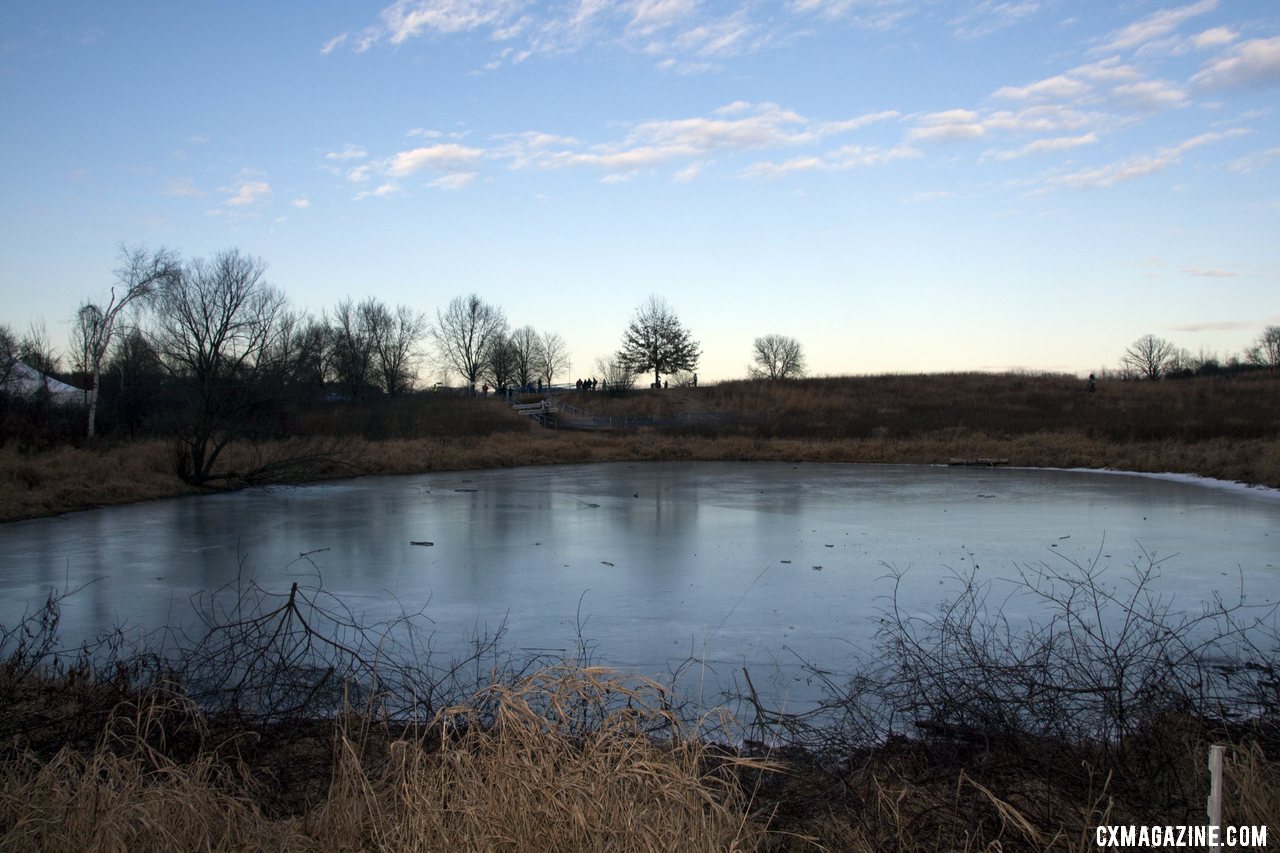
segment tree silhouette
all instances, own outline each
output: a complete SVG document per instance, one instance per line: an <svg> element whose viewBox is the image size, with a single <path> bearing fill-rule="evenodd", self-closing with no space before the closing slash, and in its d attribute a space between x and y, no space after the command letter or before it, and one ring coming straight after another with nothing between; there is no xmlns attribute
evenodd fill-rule
<svg viewBox="0 0 1280 853"><path fill-rule="evenodd" d="M1255 340L1254 345L1246 351L1248 359L1256 365L1273 369L1280 367L1280 326L1271 325L1265 328Z"/></svg>
<svg viewBox="0 0 1280 853"><path fill-rule="evenodd" d="M670 306L660 297L653 295L638 308L635 316L625 332L623 345L616 360L632 373L639 374L653 371L655 386L660 385L662 374L696 370L701 354L698 343L681 323Z"/></svg>
<svg viewBox="0 0 1280 853"><path fill-rule="evenodd" d="M756 378L783 379L803 376L805 371L804 353L800 343L796 338L775 334L771 334L755 339L753 346L753 358L754 366L750 368L751 375Z"/></svg>
<svg viewBox="0 0 1280 853"><path fill-rule="evenodd" d="M1127 348L1121 360L1122 366L1148 379L1156 380L1162 377L1176 356L1176 347L1169 341L1147 333Z"/></svg>
<svg viewBox="0 0 1280 853"><path fill-rule="evenodd" d="M474 293L464 297L460 296L453 299L446 310L437 312L437 323L432 333L437 345L441 361L461 375L474 395L476 383L486 368L494 346L505 340L508 326L505 315L501 308L489 305Z"/></svg>

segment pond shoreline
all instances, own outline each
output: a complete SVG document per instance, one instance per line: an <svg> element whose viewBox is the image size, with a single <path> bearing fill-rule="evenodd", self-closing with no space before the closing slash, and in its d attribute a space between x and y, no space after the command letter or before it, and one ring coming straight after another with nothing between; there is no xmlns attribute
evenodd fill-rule
<svg viewBox="0 0 1280 853"><path fill-rule="evenodd" d="M625 434L580 433L539 430L471 438L403 439L343 442L340 452L272 481L203 489L183 482L172 473L171 445L157 439L96 448L62 447L26 455L12 448L0 448L0 524L156 499L215 493L248 485L306 483L371 476L618 461L772 461L947 465L951 459L974 457L1009 459L1009 467L1099 471L1161 477L1185 477L1252 491L1280 489L1280 439L1211 439L1195 442L1105 442L1066 432L1001 437L959 432L895 439L773 439L733 436L704 438L647 431ZM291 453L288 442L269 442L257 445L228 447L226 463L231 471L245 459Z"/></svg>

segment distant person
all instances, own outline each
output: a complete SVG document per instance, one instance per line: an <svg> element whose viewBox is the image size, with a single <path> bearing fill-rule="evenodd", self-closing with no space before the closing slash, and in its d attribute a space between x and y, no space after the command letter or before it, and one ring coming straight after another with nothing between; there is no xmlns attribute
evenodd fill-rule
<svg viewBox="0 0 1280 853"><path fill-rule="evenodd" d="M576 388L579 392L583 390L583 380L580 378L576 380Z"/></svg>
<svg viewBox="0 0 1280 853"><path fill-rule="evenodd" d="M692 379L692 387L697 387L698 383L698 377L696 373L694 373Z"/></svg>
<svg viewBox="0 0 1280 853"><path fill-rule="evenodd" d="M1095 376L1092 372L1088 377L1087 386L1087 390L1091 393L1096 392L1096 383Z"/></svg>

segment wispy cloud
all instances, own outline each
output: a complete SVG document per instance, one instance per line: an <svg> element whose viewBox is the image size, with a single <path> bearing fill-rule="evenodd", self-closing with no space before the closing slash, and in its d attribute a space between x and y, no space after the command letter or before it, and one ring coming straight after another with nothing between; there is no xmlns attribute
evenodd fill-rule
<svg viewBox="0 0 1280 853"><path fill-rule="evenodd" d="M701 173L704 168L704 164L700 162L696 162L688 165L681 169L673 175L673 180L680 183L687 183L696 179Z"/></svg>
<svg viewBox="0 0 1280 853"><path fill-rule="evenodd" d="M990 156L1003 161L1016 159L1028 156L1048 154L1094 144L1098 141L1098 133L1091 132L1076 136L1042 138L1031 142L1017 149L988 152Z"/></svg>
<svg viewBox="0 0 1280 853"><path fill-rule="evenodd" d="M358 192L354 197L354 201L359 201L369 198L375 198L386 197L400 192L400 185L392 183L384 183L373 189Z"/></svg>
<svg viewBox="0 0 1280 853"><path fill-rule="evenodd" d="M533 134L512 138L504 153L515 166L543 168L591 167L611 172L628 172L670 164L702 162L719 153L792 148L814 145L831 138L899 117L895 111L882 111L844 120L815 121L773 103L734 102L714 111L709 115L674 119L656 119L636 123L617 141L586 145L549 134ZM685 172L685 180L693 175Z"/></svg>
<svg viewBox="0 0 1280 853"><path fill-rule="evenodd" d="M1183 23L1196 17L1211 12L1219 6L1219 0L1200 0L1198 2L1183 6L1158 10L1106 36L1095 52L1112 53L1137 48L1148 42L1164 37L1177 30Z"/></svg>
<svg viewBox="0 0 1280 853"><path fill-rule="evenodd" d="M398 0L380 11L377 22L359 31L340 33L320 48L326 54L344 46L361 53L382 42L395 46L417 38L479 32L495 45L495 55L484 67L492 69L507 63L520 63L532 56L548 56L605 44L619 45L633 51L661 58L672 69L700 64L690 60L722 58L756 51L769 44L776 35L762 23L752 19L747 9L741 8L722 12L695 0L625 0L611 3L604 0L566 0L537 7L522 0Z"/></svg>
<svg viewBox="0 0 1280 853"><path fill-rule="evenodd" d="M1021 86L1005 86L996 90L993 97L999 100L1041 104L1088 105L1109 104L1113 107L1156 111L1184 107L1191 101L1182 86L1171 80L1149 78L1137 67L1112 57L1102 61L1079 66L1059 74Z"/></svg>
<svg viewBox="0 0 1280 853"><path fill-rule="evenodd" d="M902 199L903 203L913 205L929 204L958 197L956 193L949 191L925 191L911 194Z"/></svg>
<svg viewBox="0 0 1280 853"><path fill-rule="evenodd" d="M1124 104L1138 109L1154 111L1185 106L1189 101L1187 94L1178 86L1170 81L1162 80L1145 80L1140 82L1120 84L1114 87L1111 92L1112 96Z"/></svg>
<svg viewBox="0 0 1280 853"><path fill-rule="evenodd" d="M366 150L363 147L347 143L340 150L327 152L324 156L331 161L348 161L365 159L368 155Z"/></svg>
<svg viewBox="0 0 1280 853"><path fill-rule="evenodd" d="M1152 154L1139 155L1117 162L1050 178L1048 184L1073 188L1104 188L1161 171L1181 161L1184 154L1199 147L1246 134L1246 130L1237 128L1228 131L1202 134L1186 140L1178 145L1162 149Z"/></svg>
<svg viewBox="0 0 1280 853"><path fill-rule="evenodd" d="M1024 101L1063 100L1069 101L1079 99L1091 93L1092 89L1089 84L1068 74L1060 74L1023 86L1003 86L994 93L995 98Z"/></svg>
<svg viewBox="0 0 1280 853"><path fill-rule="evenodd" d="M994 2L994 0L984 0L950 21L956 36L963 39L973 39L980 38L1002 29L1013 26L1035 15L1042 10L1043 3L1038 0L1021 0L1021 2Z"/></svg>
<svg viewBox="0 0 1280 853"><path fill-rule="evenodd" d="M792 0L787 5L788 10L797 15L817 17L830 21L843 21L861 29L874 30L888 30L897 26L916 11L915 5L904 0Z"/></svg>
<svg viewBox="0 0 1280 853"><path fill-rule="evenodd" d="M1238 33L1227 27L1215 27L1200 33L1191 38L1191 43L1194 48L1201 50L1221 47L1231 43L1238 37Z"/></svg>
<svg viewBox="0 0 1280 853"><path fill-rule="evenodd" d="M853 145L840 148L825 154L797 157L781 162L757 162L747 168L744 173L748 177L777 179L801 172L822 171L841 171L887 165L899 160L910 159L922 156L922 151L908 145L901 145L890 148L866 147Z"/></svg>
<svg viewBox="0 0 1280 853"><path fill-rule="evenodd" d="M429 186L439 189L457 191L469 186L475 181L478 173L472 172L456 172L448 174L429 182Z"/></svg>
<svg viewBox="0 0 1280 853"><path fill-rule="evenodd" d="M1253 85L1272 84L1280 82L1280 36L1246 41L1236 46L1225 55L1210 61L1190 79L1192 84L1203 89L1222 89Z"/></svg>
<svg viewBox="0 0 1280 853"><path fill-rule="evenodd" d="M490 59L480 65L485 70L585 49L618 48L653 58L656 68L676 73L699 73L720 68L723 60L750 54L812 34L814 18L864 29L888 30L919 10L908 0L783 0L766 4L716 4L695 0L554 0L542 5L520 0L397 0L380 11L375 22L362 29L339 33L320 46L325 55L341 48L363 53L380 44L398 46L414 39L469 34L487 39L495 49ZM984 2L956 27L972 33L998 28L1028 15L1041 4L1040 0L1015 2Z"/></svg>
<svg viewBox="0 0 1280 853"><path fill-rule="evenodd" d="M775 103L735 101L704 115L649 119L622 126L613 139L589 142L573 136L537 131L496 134L486 142L465 145L453 142L437 142L355 162L344 172L348 181L355 184L378 183L377 188L360 190L355 199L386 196L401 190L404 180L420 172L435 173L426 184L439 189L460 190L477 182L486 164L503 165L512 170L553 171L583 169L599 171L607 184L633 180L646 172L661 170L677 183L700 179L713 164L752 152L807 152L782 162L760 162L745 168L746 175L781 174L805 169L804 158L813 157L812 168L847 169L881 164L921 154L909 145L885 146L839 144L875 125L894 123L903 117L897 111L885 110L850 117L821 120L809 118Z"/></svg>
<svg viewBox="0 0 1280 853"><path fill-rule="evenodd" d="M1239 274L1233 271L1215 268L1188 267L1181 270L1184 274L1195 277L1212 278L1231 278L1235 277Z"/></svg>
<svg viewBox="0 0 1280 853"><path fill-rule="evenodd" d="M1280 147L1276 147L1238 158L1231 162L1228 167L1231 171L1248 174L1265 168L1280 157Z"/></svg>
<svg viewBox="0 0 1280 853"><path fill-rule="evenodd" d="M441 170L452 170L459 166L471 163L482 157L484 152L479 149L451 143L444 143L435 145L420 147L397 153L383 162L385 173L398 178L406 177L424 169Z"/></svg>
<svg viewBox="0 0 1280 853"><path fill-rule="evenodd" d="M233 194L225 200L224 205L235 207L242 207L251 205L272 193L271 187L266 181L243 179L228 190Z"/></svg>
<svg viewBox="0 0 1280 853"><path fill-rule="evenodd" d="M165 184L161 192L166 196L178 198L197 198L202 197L206 194L198 188L191 177L170 178Z"/></svg>
<svg viewBox="0 0 1280 853"><path fill-rule="evenodd" d="M941 142L966 140L981 137L987 132L980 120L977 112L963 109L954 109L924 115L919 118L918 125L908 132L908 138L917 141Z"/></svg>
<svg viewBox="0 0 1280 853"><path fill-rule="evenodd" d="M1224 320L1220 321L1208 321L1172 326L1170 331L1193 333L1200 332L1223 331L1256 330L1262 324L1256 320Z"/></svg>
<svg viewBox="0 0 1280 853"><path fill-rule="evenodd" d="M475 177L470 168L487 156L483 149L452 143L439 143L404 150L383 158L367 161L349 169L346 174L348 181L359 184L376 178L381 181L375 189L359 191L354 198L358 200L374 197L385 197L400 191L402 180L423 171L439 173L438 177L428 181L428 186L449 189L459 189L470 184Z"/></svg>

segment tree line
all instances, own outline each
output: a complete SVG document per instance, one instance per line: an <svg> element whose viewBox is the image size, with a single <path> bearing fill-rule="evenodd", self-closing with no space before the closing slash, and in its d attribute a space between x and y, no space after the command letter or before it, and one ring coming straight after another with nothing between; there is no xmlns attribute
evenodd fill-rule
<svg viewBox="0 0 1280 853"><path fill-rule="evenodd" d="M292 308L284 293L267 282L265 262L232 248L207 259L184 260L168 250L124 249L107 298L83 301L75 313L70 349L71 380L85 390L83 436L97 435L101 396L110 396L112 424L126 436L142 428L177 435L182 451L176 466L192 482L207 482L222 451L237 437L269 429L273 417L279 424L281 400L346 401L401 397L414 390L429 351L441 369L463 378L463 392L474 395L479 384L500 390L543 388L568 375L572 360L563 336L526 325L513 329L502 309L472 294L455 297L432 317L405 304L390 305L375 297L344 299L317 316ZM624 331L620 349L595 361L598 376L614 391L630 390L638 376L652 376L652 387L665 387L664 376L679 384L696 384L701 345L664 298L654 295L640 305ZM1211 353L1194 356L1161 338L1147 334L1127 348L1121 359L1121 376L1154 379L1236 368L1246 364L1273 368L1280 365L1280 326L1267 326L1243 355L1222 364ZM48 376L59 372L60 361L41 325L20 336L0 324L0 416L18 403L3 391L19 361ZM781 381L806 374L803 345L793 337L771 333L753 341L749 376Z"/></svg>
<svg viewBox="0 0 1280 853"><path fill-rule="evenodd" d="M84 389L83 434L92 439L99 431L99 409L104 390L111 398L115 425L128 434L145 421L149 430L175 434L183 450L175 463L185 480L207 482L221 453L233 439L268 429L272 418L279 420L282 401L359 400L374 397L400 397L413 390L428 350L433 345L443 365L461 375L472 390L478 381L498 387L551 383L569 370L569 351L562 336L525 326L512 331L502 311L473 295L456 298L434 318L403 304L392 306L377 298L345 299L316 316L294 309L283 292L267 282L264 261L231 248L208 259L183 260L168 250L125 249L107 298L83 302L74 314L67 377ZM0 325L0 415L20 406L40 405L38 391L32 404L5 390L20 361L47 376L60 373L61 362L40 325L21 337Z"/></svg>
<svg viewBox="0 0 1280 853"><path fill-rule="evenodd" d="M1242 355L1232 355L1223 360L1215 353L1204 350L1194 354L1166 339L1152 334L1143 335L1130 344L1121 356L1119 372L1121 378L1155 380L1172 377L1214 374L1248 368L1263 368L1273 370L1280 366L1280 326L1271 325L1265 327L1245 349Z"/></svg>
<svg viewBox="0 0 1280 853"><path fill-rule="evenodd" d="M572 360L566 341L559 333L511 326L503 310L473 294L456 297L433 318L404 304L392 306L377 298L345 299L316 316L293 309L284 293L267 282L265 262L235 249L186 261L172 251L123 248L114 284L105 298L85 300L74 314L67 375L85 391L87 437L95 436L102 389L113 386L118 402L131 409L129 387L154 383L158 375L186 386L192 401L213 414L243 414L257 404L246 389L324 391L328 396L348 400L380 395L395 398L413 391L429 351L443 370L459 376L469 394L482 384L498 389L550 386L568 374ZM611 388L629 389L638 375L652 374L655 387L667 376L689 385L701 359L701 346L663 298L653 295L636 310L617 352L596 360L596 368ZM22 337L0 325L0 388L5 387L8 371L20 360L46 375L61 374L61 363L41 325ZM770 334L755 340L750 374L779 380L804 375L804 356L798 340Z"/></svg>

